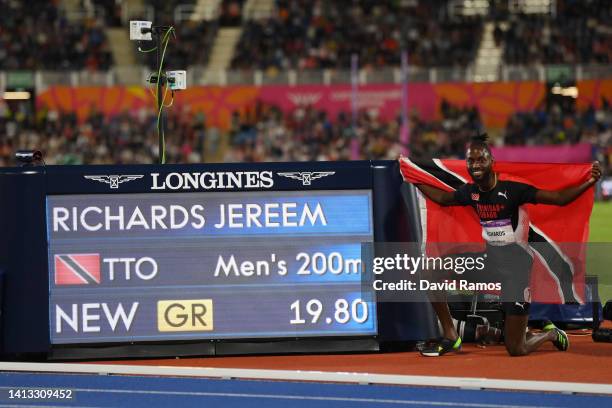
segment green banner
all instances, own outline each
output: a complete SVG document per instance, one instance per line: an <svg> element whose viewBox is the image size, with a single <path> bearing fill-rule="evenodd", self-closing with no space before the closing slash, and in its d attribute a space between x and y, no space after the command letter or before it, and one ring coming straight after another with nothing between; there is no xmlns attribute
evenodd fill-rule
<svg viewBox="0 0 612 408"><path fill-rule="evenodd" d="M575 80L574 72L571 66L567 65L550 65L546 67L546 78L547 82L559 82L561 83Z"/></svg>
<svg viewBox="0 0 612 408"><path fill-rule="evenodd" d="M10 89L25 88L34 88L34 73L31 71L8 71L7 74L7 81L6 88Z"/></svg>

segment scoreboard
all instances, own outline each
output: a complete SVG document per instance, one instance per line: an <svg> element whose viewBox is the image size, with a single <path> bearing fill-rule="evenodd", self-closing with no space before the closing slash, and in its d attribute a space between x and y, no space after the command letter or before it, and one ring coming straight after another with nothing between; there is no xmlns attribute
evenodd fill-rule
<svg viewBox="0 0 612 408"><path fill-rule="evenodd" d="M50 319L52 344L69 343L152 340L322 336L339 335L376 335L376 311L372 293L361 293L361 266L360 243L373 241L370 190L348 190L344 191L207 193L87 195L50 196L46 199L49 241Z"/></svg>
<svg viewBox="0 0 612 408"><path fill-rule="evenodd" d="M114 357L125 356L125 347L204 343L216 346L232 343L294 342L293 351L305 351L298 346L309 340L309 350L333 351L325 346L325 341L361 344L352 348L373 350L380 339L397 340L386 329L413 325L409 331L421 332L422 323L387 321L382 312L389 306L377 303L373 287L365 280L361 250L364 243L412 239L416 237L410 211L402 201L400 193L401 179L395 162L366 162L185 165L88 166L49 166L0 169L0 265L0 276L4 278L2 351L7 352L52 352L56 350L120 346Z"/></svg>

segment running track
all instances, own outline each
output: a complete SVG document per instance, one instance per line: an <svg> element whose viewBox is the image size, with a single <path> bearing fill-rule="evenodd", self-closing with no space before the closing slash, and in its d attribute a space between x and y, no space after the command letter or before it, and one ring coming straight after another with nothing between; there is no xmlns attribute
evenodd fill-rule
<svg viewBox="0 0 612 408"><path fill-rule="evenodd" d="M612 397L601 396L502 391L464 390L457 389L392 386L244 380L233 379L227 380L194 378L77 374L44 374L5 372L0 374L0 407L17 406L57 407L64 406L93 407L127 407L131 408L146 407L243 407L291 408L356 407L467 407L490 408L530 407L604 407L612 405ZM17 401L8 399L8 389L13 387L66 388L74 390L75 399L71 401Z"/></svg>

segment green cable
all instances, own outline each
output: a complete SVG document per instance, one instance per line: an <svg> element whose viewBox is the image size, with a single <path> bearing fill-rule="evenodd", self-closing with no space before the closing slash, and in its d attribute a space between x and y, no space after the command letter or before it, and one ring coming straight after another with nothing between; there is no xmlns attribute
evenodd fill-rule
<svg viewBox="0 0 612 408"><path fill-rule="evenodd" d="M161 77L161 72L165 55L169 40L170 33L174 31L174 27L170 27L166 32L162 40L163 48L162 55L160 60L160 64L158 69L157 82L157 93L159 93L159 88L162 82ZM164 130L162 125L161 131L158 135L162 142L162 151L160 152L161 158L161 164L165 164L166 160L165 135ZM161 115L164 107L163 102L167 94L168 87L166 86L165 92L161 102L157 117L157 129L160 130L160 125Z"/></svg>
<svg viewBox="0 0 612 408"><path fill-rule="evenodd" d="M160 159L161 164L165 164L166 162L165 134L163 127L163 123L160 128L161 115L163 110L163 102L166 94L165 94L161 101L158 101L160 106L159 107L156 124L158 131L158 136L161 140L161 144L162 148L160 153L161 161ZM156 95L159 95L160 86L162 86L162 82L161 73L165 56L166 51L169 41L169 34L172 28L170 28L164 35L162 39L162 43L163 49L159 67L158 68Z"/></svg>

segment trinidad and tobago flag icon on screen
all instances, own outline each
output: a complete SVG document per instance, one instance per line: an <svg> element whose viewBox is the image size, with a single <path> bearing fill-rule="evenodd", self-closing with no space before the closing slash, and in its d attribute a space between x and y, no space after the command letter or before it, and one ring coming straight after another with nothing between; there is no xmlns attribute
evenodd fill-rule
<svg viewBox="0 0 612 408"><path fill-rule="evenodd" d="M55 285L83 285L100 283L100 254L96 253L94 254L58 254L54 256L55 270Z"/></svg>

